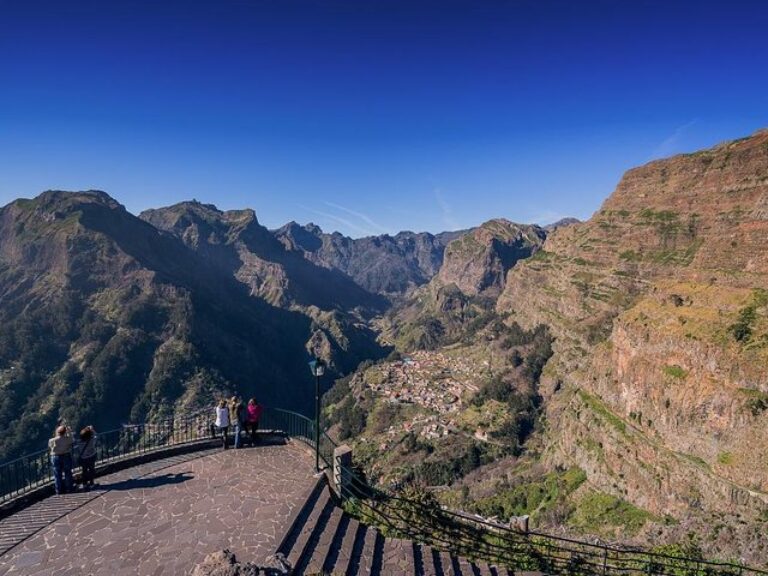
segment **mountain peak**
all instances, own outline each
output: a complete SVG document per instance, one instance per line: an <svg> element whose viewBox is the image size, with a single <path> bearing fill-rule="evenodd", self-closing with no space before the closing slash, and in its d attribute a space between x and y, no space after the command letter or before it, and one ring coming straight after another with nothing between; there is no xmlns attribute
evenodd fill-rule
<svg viewBox="0 0 768 576"><path fill-rule="evenodd" d="M185 230L190 227L205 229L209 234L214 232L223 237L227 235L226 231L232 228L242 229L252 226L260 227L255 211L248 209L224 211L212 204L205 204L195 200L181 202L167 207L145 210L138 216L159 229L171 232Z"/></svg>
<svg viewBox="0 0 768 576"><path fill-rule="evenodd" d="M581 223L580 219L573 217L565 217L546 225L542 227L548 232L555 230L555 229Z"/></svg>
<svg viewBox="0 0 768 576"><path fill-rule="evenodd" d="M70 211L74 208L82 206L87 204L92 205L100 205L112 209L125 209L122 205L105 192L98 190L72 191L56 190L47 190L32 199L17 199L9 205L15 205L20 208L31 207L44 211Z"/></svg>
<svg viewBox="0 0 768 576"><path fill-rule="evenodd" d="M541 247L546 236L545 232L540 226L517 224L502 218L487 221L477 228L450 242L446 247L443 264L437 276L439 282L443 285L454 284L464 293L473 296L482 293L498 293L503 287L507 271L519 260L529 256Z"/></svg>

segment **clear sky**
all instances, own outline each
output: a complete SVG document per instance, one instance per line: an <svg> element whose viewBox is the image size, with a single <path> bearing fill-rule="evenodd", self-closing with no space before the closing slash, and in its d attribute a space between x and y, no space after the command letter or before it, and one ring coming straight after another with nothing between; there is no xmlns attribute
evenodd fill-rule
<svg viewBox="0 0 768 576"><path fill-rule="evenodd" d="M768 127L768 2L739 0L512 0L508 1L288 0L0 0L0 204L48 189L104 189L134 212L193 198L225 208L254 207L262 223L274 228L292 219L357 236L407 229L437 231L471 226L493 217L544 223L568 215L587 218L613 189L625 170L654 158L708 146Z"/></svg>

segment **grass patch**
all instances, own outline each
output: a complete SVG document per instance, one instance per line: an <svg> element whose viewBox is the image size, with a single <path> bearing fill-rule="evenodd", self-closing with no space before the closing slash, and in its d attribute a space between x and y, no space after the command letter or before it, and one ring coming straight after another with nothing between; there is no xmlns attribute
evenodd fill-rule
<svg viewBox="0 0 768 576"><path fill-rule="evenodd" d="M649 208L645 208L640 211L639 215L643 220L665 223L677 221L679 218L678 214L672 211L667 210L655 211Z"/></svg>
<svg viewBox="0 0 768 576"><path fill-rule="evenodd" d="M678 365L666 365L663 369L664 374L668 376L673 378L682 380L688 375L688 371L687 371Z"/></svg>
<svg viewBox="0 0 768 576"><path fill-rule="evenodd" d="M591 409L596 414L608 423L623 435L627 435L627 427L626 423L607 408L603 402L596 397L589 394L580 389L578 393L583 403Z"/></svg>
<svg viewBox="0 0 768 576"><path fill-rule="evenodd" d="M729 465L733 464L734 460L734 455L730 452L720 452L717 457L718 463L725 465Z"/></svg>
<svg viewBox="0 0 768 576"><path fill-rule="evenodd" d="M761 289L754 289L750 302L739 310L738 316L736 322L729 326L728 330L736 341L745 344L751 340L758 313L758 309L764 307L768 302L768 291Z"/></svg>
<svg viewBox="0 0 768 576"><path fill-rule="evenodd" d="M535 252L529 259L530 261L541 262L546 262L552 260L554 256L553 253L547 251L542 249Z"/></svg>
<svg viewBox="0 0 768 576"><path fill-rule="evenodd" d="M619 253L619 259L627 261L638 261L642 260L642 255L639 253L632 250L627 250Z"/></svg>
<svg viewBox="0 0 768 576"><path fill-rule="evenodd" d="M503 488L493 495L479 500L474 503L475 512L488 517L492 515L505 520L513 516L528 514L534 520L542 513L560 503L586 481L586 473L578 467L573 467L561 472L551 472L538 479L527 481L514 486Z"/></svg>
<svg viewBox="0 0 768 576"><path fill-rule="evenodd" d="M647 521L656 519L652 514L633 505L626 501L614 496L599 492L593 492L588 494L578 502L575 509L568 518L569 526L583 532L597 534L613 534L619 531L631 535L636 534Z"/></svg>
<svg viewBox="0 0 768 576"><path fill-rule="evenodd" d="M648 255L648 260L654 263L661 264L667 264L683 266L688 266L692 261L696 253L702 244L702 240L696 240L689 245L686 249L678 250L669 249L653 252Z"/></svg>

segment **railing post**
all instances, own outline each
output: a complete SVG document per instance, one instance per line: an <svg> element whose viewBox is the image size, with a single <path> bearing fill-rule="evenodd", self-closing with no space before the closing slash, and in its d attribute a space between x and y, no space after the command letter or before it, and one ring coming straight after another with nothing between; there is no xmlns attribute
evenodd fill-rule
<svg viewBox="0 0 768 576"><path fill-rule="evenodd" d="M345 493L347 493L350 481L352 460L352 449L347 445L342 445L334 449L333 458L333 486L338 496L343 502Z"/></svg>
<svg viewBox="0 0 768 576"><path fill-rule="evenodd" d="M316 374L315 403L315 424L314 428L315 444L315 468L318 473L320 470L320 382L320 378L318 374Z"/></svg>

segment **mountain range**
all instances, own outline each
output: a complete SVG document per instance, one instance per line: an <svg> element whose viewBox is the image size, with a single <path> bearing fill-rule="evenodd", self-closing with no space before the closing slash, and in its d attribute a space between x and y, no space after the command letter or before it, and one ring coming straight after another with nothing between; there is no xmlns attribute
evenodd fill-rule
<svg viewBox="0 0 768 576"><path fill-rule="evenodd" d="M307 411L311 405L311 382L306 360L317 354L329 362L331 377L348 373L364 361L384 357L392 348L380 343L370 321L389 310L393 302L431 279L437 273L446 245L464 233L412 233L357 239L322 232L317 226L289 224L273 232L260 224L253 210L220 211L214 206L192 201L133 215L103 191L48 191L31 200L19 199L0 209L0 368L0 455L5 459L41 445L60 416L74 424L93 423L100 429L112 429L124 422L164 417L210 404L215 396L237 392L247 396L256 395L265 403Z"/></svg>
<svg viewBox="0 0 768 576"><path fill-rule="evenodd" d="M768 561L764 536L768 521L768 322L768 130L705 150L652 162L628 171L598 211L585 223L570 219L545 227L494 219L467 230L437 234L407 232L356 239L293 222L273 231L260 224L253 209L226 211L194 200L133 215L104 192L45 192L33 199L18 199L0 211L0 460L41 447L58 418L107 430L130 420L156 419L209 406L217 398L234 392L309 413L312 403L312 381L305 361L318 354L330 364L323 418L340 440L349 441L373 482L417 482L436 489L445 505L501 519L528 513L537 527L647 545L664 542L757 563Z"/></svg>

